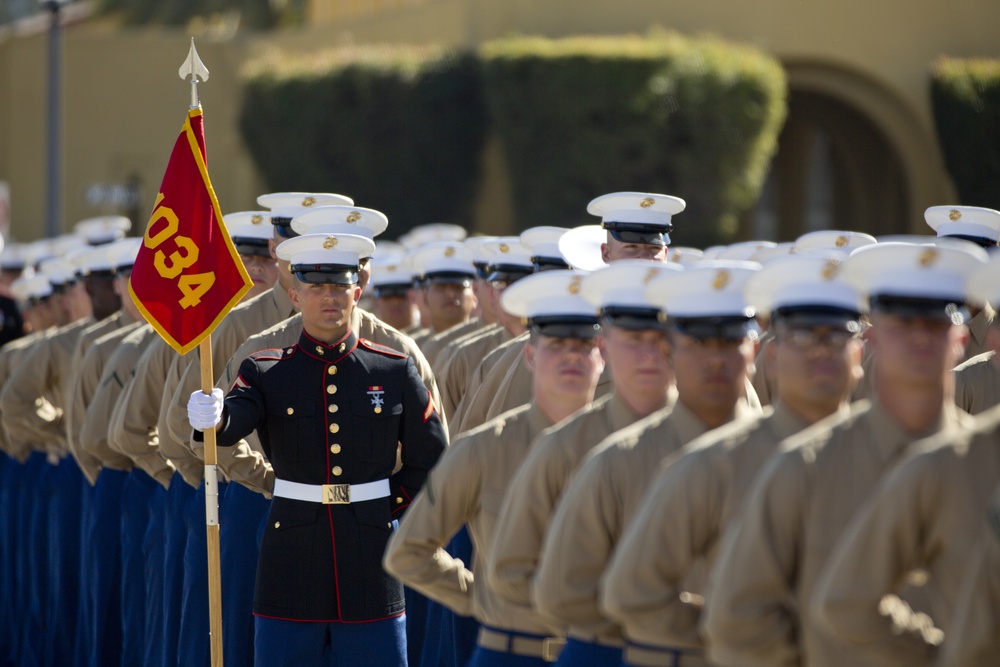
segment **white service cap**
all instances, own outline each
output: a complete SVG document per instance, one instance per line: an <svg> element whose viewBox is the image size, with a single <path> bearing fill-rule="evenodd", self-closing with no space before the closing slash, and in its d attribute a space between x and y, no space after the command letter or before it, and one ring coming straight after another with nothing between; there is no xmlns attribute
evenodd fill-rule
<svg viewBox="0 0 1000 667"><path fill-rule="evenodd" d="M288 257L291 272L301 281L311 283L355 284L358 278L357 274L362 256L369 256L374 249L374 241L359 235L343 234L307 234L288 239L278 246L279 254Z"/></svg>
<svg viewBox="0 0 1000 667"><path fill-rule="evenodd" d="M961 306L967 299L966 283L971 272L988 260L986 251L971 244L961 248L899 243L880 243L857 249L845 262L841 270L846 280L868 294L872 310L917 317L951 317L955 310L952 306Z"/></svg>
<svg viewBox="0 0 1000 667"><path fill-rule="evenodd" d="M351 206L355 202L350 197L332 193L281 192L261 195L256 199L258 204L270 209L270 221L280 236L286 238L296 236L290 225L292 219L305 210L316 207L332 205L342 205Z"/></svg>
<svg viewBox="0 0 1000 667"><path fill-rule="evenodd" d="M807 254L786 256L774 259L748 279L744 289L746 301L762 315L772 315L776 312L820 319L837 316L841 319L847 317L855 319L866 310L865 296L857 287L844 279L841 270L845 257L836 250L823 251L813 250Z"/></svg>
<svg viewBox="0 0 1000 667"><path fill-rule="evenodd" d="M434 242L422 246L412 254L412 267L416 275L420 276L422 280L451 281L462 279L474 279L477 275L475 267L472 262L472 253L460 242Z"/></svg>
<svg viewBox="0 0 1000 667"><path fill-rule="evenodd" d="M591 214L602 218L601 226L611 233L613 237L622 242L661 245L669 245L670 241L668 233L672 230L672 216L683 211L686 205L683 199L663 194L632 192L618 192L604 195L593 200L588 204L587 211Z"/></svg>
<svg viewBox="0 0 1000 667"><path fill-rule="evenodd" d="M131 228L131 222L127 217L110 215L90 218L78 222L74 227L75 234L85 239L86 243L90 245L99 245L122 239Z"/></svg>
<svg viewBox="0 0 1000 667"><path fill-rule="evenodd" d="M698 338L714 338L737 339L756 334L757 328L752 319L755 313L753 307L747 302L743 292L746 283L761 267L759 263L730 260L705 260L680 272L667 273L651 281L644 289L649 299L666 311L668 324L688 335Z"/></svg>
<svg viewBox="0 0 1000 667"><path fill-rule="evenodd" d="M537 273L522 279L508 287L501 296L501 306L505 312L528 321L529 327L542 335L556 337L591 338L599 332L597 308L581 295L583 274L567 270L551 270Z"/></svg>
<svg viewBox="0 0 1000 667"><path fill-rule="evenodd" d="M927 223L936 232L938 237L955 236L966 238L984 246L995 246L1000 238L1000 211L987 208L970 206L953 205L951 206L934 206L926 209L924 216Z"/></svg>
<svg viewBox="0 0 1000 667"><path fill-rule="evenodd" d="M294 217L291 222L292 229L299 234L326 233L340 233L361 235L373 239L387 229L389 219L382 213L373 209L351 206L331 205L305 210Z"/></svg>

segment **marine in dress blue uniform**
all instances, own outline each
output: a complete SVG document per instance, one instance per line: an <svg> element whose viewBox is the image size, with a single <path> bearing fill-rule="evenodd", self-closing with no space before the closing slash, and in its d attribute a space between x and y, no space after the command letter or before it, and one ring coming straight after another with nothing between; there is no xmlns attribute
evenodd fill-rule
<svg viewBox="0 0 1000 667"><path fill-rule="evenodd" d="M358 255L373 250L370 239L344 234L308 234L285 242L291 249L291 270L296 277L293 301L303 312L303 334L295 346L256 353L242 363L238 377L223 404L219 389L212 398L195 391L187 409L194 428L206 428L216 422L215 406L219 406L218 445L231 446L255 429L277 476L273 498L262 540L255 587L256 657L257 665L406 665L403 587L382 569L381 558L394 526L446 446L446 435L428 391L409 357L358 338L348 325L357 295ZM402 465L394 474L398 448Z"/></svg>

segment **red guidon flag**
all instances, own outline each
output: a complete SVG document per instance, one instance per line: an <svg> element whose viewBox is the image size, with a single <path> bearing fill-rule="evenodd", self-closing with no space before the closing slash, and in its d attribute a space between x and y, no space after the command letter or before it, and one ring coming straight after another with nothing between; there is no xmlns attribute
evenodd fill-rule
<svg viewBox="0 0 1000 667"><path fill-rule="evenodd" d="M199 344L252 287L252 283L225 227L222 214L207 171L202 110L191 109L172 151L141 246L133 267L129 287L132 298L147 321L179 354L185 354Z"/></svg>

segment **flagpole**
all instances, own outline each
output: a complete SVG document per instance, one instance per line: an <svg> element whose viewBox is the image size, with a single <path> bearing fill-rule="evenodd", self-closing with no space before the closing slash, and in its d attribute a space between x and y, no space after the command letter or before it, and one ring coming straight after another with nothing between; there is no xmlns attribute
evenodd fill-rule
<svg viewBox="0 0 1000 667"><path fill-rule="evenodd" d="M218 503L218 479L216 431L208 428L204 432L204 470L209 596L211 667L223 667L221 569L220 530ZM198 55L192 38L189 53L179 70L180 77L186 81L190 76L191 90L191 109L201 108L197 85L200 81L208 81L209 72ZM215 381L213 369L211 334L199 343L200 361L201 389L204 394L211 394Z"/></svg>

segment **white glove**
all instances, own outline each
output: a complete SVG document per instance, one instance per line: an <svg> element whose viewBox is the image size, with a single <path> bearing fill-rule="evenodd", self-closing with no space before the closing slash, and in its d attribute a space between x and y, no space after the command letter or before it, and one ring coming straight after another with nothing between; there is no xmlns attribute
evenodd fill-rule
<svg viewBox="0 0 1000 667"><path fill-rule="evenodd" d="M223 413L224 397L223 390L214 387L211 394L205 394L199 390L192 393L187 404L188 421L195 430L202 431L213 428L220 422Z"/></svg>

